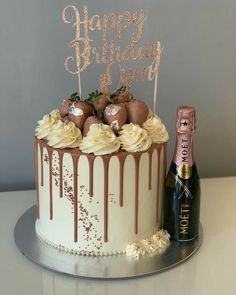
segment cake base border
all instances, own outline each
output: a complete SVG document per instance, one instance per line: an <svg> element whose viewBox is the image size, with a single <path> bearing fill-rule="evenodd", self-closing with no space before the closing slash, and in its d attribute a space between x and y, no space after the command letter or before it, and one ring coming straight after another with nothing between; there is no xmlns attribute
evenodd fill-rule
<svg viewBox="0 0 236 295"><path fill-rule="evenodd" d="M36 206L33 206L24 213L18 220L15 226L14 233L14 240L19 251L26 257L33 262L49 270L66 275L74 277L96 279L119 279L136 278L159 273L169 269L185 261L193 255L200 248L203 238L203 230L201 224L199 237L192 241L186 242L181 242L171 241L169 245L164 252L160 253L149 254L138 259L132 257L128 257L124 254L120 254L108 256L84 256L67 253L59 250L47 244L39 239L36 234L35 230L36 210Z"/></svg>

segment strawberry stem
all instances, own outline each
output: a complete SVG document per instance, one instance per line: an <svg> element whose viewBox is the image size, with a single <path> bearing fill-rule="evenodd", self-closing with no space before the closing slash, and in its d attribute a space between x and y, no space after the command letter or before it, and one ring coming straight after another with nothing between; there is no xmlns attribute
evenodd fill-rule
<svg viewBox="0 0 236 295"><path fill-rule="evenodd" d="M89 98L88 98L84 100L87 104L94 105L98 102L99 98L103 93L98 91L97 89L95 92L93 92L89 93Z"/></svg>
<svg viewBox="0 0 236 295"><path fill-rule="evenodd" d="M80 97L76 91L75 93L71 94L70 99L71 101L76 102L81 100Z"/></svg>
<svg viewBox="0 0 236 295"><path fill-rule="evenodd" d="M114 96L118 96L122 93L125 92L127 88L126 85L122 85L121 87L117 89L114 93L111 94L111 98L116 97Z"/></svg>

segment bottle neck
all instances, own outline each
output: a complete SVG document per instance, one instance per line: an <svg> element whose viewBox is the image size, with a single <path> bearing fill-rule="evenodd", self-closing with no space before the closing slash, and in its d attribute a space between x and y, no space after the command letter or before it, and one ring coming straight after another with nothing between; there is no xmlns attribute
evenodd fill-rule
<svg viewBox="0 0 236 295"><path fill-rule="evenodd" d="M175 150L173 158L173 162L179 167L183 165L186 165L192 167L194 163L193 148L193 134L191 133L178 133L177 131L176 136L176 141Z"/></svg>

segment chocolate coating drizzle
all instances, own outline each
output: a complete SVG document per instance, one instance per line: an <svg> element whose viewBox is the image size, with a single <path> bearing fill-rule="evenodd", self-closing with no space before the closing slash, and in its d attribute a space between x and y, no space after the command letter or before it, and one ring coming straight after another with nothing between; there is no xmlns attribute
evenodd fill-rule
<svg viewBox="0 0 236 295"><path fill-rule="evenodd" d="M94 168L94 164L95 156L93 155L88 155L89 169L89 193L90 197L93 197L93 179L94 175L93 174Z"/></svg>
<svg viewBox="0 0 236 295"><path fill-rule="evenodd" d="M149 177L148 175L149 179L148 184L148 189L151 190L152 188L152 159L154 148L153 149L152 145L148 151L149 163Z"/></svg>
<svg viewBox="0 0 236 295"><path fill-rule="evenodd" d="M79 155L72 154L73 166L73 186L74 184L73 192L74 196L73 196L74 214L74 242L77 242L78 240L78 165Z"/></svg>
<svg viewBox="0 0 236 295"><path fill-rule="evenodd" d="M62 199L63 195L63 152L58 150L59 158L59 195Z"/></svg>
<svg viewBox="0 0 236 295"><path fill-rule="evenodd" d="M127 153L125 152L121 152L117 155L119 162L120 177L119 182L119 203L120 207L123 207L124 191L124 166L125 160L127 156Z"/></svg>
<svg viewBox="0 0 236 295"><path fill-rule="evenodd" d="M104 242L107 242L108 240L108 195L109 177L109 164L111 156L112 155L106 155L102 157L104 169Z"/></svg>
<svg viewBox="0 0 236 295"><path fill-rule="evenodd" d="M38 178L38 143L36 139L34 142L34 154L35 160L34 158L35 162L34 161L35 165L35 172L36 184L37 200L36 215L39 220L40 215L39 214L39 186L38 181L39 183Z"/></svg>
<svg viewBox="0 0 236 295"><path fill-rule="evenodd" d="M50 220L54 219L53 218L53 202L52 185L52 178L53 174L52 167L52 155L53 151L51 149L47 149L48 154L49 158L49 183L50 199Z"/></svg>
<svg viewBox="0 0 236 295"><path fill-rule="evenodd" d="M156 205L156 222L158 222L159 218L159 207L160 191L160 161L161 151L162 147L159 149L157 149L157 156L158 154L157 161L158 161L157 166L157 188Z"/></svg>
<svg viewBox="0 0 236 295"><path fill-rule="evenodd" d="M134 230L135 234L138 234L138 215L139 193L139 167L140 159L142 154L140 153L137 153L133 154L133 155L135 163L135 195L134 218Z"/></svg>
<svg viewBox="0 0 236 295"><path fill-rule="evenodd" d="M40 155L41 169L41 186L45 185L44 184L44 180L43 165L43 145L40 144L39 146L40 148Z"/></svg>
<svg viewBox="0 0 236 295"><path fill-rule="evenodd" d="M167 144L165 141L164 146L164 180L166 177L167 163Z"/></svg>
<svg viewBox="0 0 236 295"><path fill-rule="evenodd" d="M37 215L39 219L39 206L40 202L39 197L39 188L38 183L39 179L38 170L38 144L40 149L41 169L41 184L43 187L43 148L47 149L49 160L49 183L50 193L49 197L50 207L50 220L53 220L53 203L52 180L53 175L52 166L52 160L53 151L57 151L59 156L59 177L60 183L59 187L60 191L60 197L63 197L63 157L64 153L68 153L72 156L73 166L73 196L74 218L74 242L78 242L78 161L80 156L83 155L87 156L89 167L89 196L93 197L94 175L94 164L95 156L90 154L85 154L76 149L66 149L60 150L48 146L46 141L35 139L35 170L37 194ZM124 151L120 151L119 153L115 154L101 156L103 161L104 173L104 241L108 242L108 215L109 175L109 164L112 156L117 156L119 161L119 206L124 207L124 167L126 158L129 154L133 156L135 165L135 185L134 208L134 230L135 234L138 234L138 222L139 200L139 183L140 161L143 152L132 153ZM162 144L153 144L148 151L149 162L148 173L148 189L151 190L152 186L152 162L154 150L157 150L157 157L158 161L157 166L157 184L156 207L156 221L158 221L160 217L158 212L160 200L160 168L161 152L163 148L164 166L164 172L163 179L165 178L166 170L166 161L167 143Z"/></svg>

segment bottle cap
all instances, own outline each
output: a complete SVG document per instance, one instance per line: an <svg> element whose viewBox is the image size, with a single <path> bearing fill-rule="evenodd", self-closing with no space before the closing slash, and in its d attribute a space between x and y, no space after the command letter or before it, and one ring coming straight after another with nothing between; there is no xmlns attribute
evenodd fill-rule
<svg viewBox="0 0 236 295"><path fill-rule="evenodd" d="M176 129L178 133L193 133L195 129L196 126L195 125L196 121L195 114L196 113L195 108L194 108L190 106L181 106L177 108L176 115Z"/></svg>

